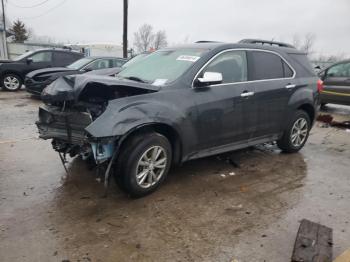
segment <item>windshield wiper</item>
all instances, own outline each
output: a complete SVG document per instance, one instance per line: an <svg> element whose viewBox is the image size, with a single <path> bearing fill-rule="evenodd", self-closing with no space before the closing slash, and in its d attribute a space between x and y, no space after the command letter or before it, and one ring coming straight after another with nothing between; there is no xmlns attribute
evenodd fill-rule
<svg viewBox="0 0 350 262"><path fill-rule="evenodd" d="M143 83L147 83L148 82L138 77L134 76L128 76L130 77L125 77L125 79L126 79L139 82Z"/></svg>

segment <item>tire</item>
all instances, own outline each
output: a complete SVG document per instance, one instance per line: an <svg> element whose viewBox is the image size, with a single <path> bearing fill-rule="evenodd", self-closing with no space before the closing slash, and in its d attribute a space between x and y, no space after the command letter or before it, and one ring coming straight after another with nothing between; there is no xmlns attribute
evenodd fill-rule
<svg viewBox="0 0 350 262"><path fill-rule="evenodd" d="M288 125L281 139L276 142L278 146L283 152L288 153L293 153L297 152L302 149L308 139L309 133L311 127L311 123L309 115L303 110L297 110L292 119Z"/></svg>
<svg viewBox="0 0 350 262"><path fill-rule="evenodd" d="M172 151L171 146L167 138L160 134L153 132L142 135L138 135L134 137L121 148L121 152L117 162L116 172L114 174L115 179L119 187L130 196L135 198L147 195L155 191L162 183L165 179L171 166L172 158ZM152 160L152 153L155 153L156 158ZM149 158L150 162L145 159ZM158 161L158 165L153 165L157 163Z"/></svg>
<svg viewBox="0 0 350 262"><path fill-rule="evenodd" d="M327 107L327 105L326 107L327 103L321 103L320 108L322 109L326 109Z"/></svg>
<svg viewBox="0 0 350 262"><path fill-rule="evenodd" d="M2 79L1 82L3 89L7 91L12 91L12 92L16 91L20 89L23 83L22 79L17 75L15 74L11 74L11 73L9 74L5 74Z"/></svg>

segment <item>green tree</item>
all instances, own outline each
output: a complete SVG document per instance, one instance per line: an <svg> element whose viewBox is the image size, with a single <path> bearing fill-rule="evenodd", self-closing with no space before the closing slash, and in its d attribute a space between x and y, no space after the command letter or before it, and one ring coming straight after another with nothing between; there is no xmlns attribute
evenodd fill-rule
<svg viewBox="0 0 350 262"><path fill-rule="evenodd" d="M14 42L21 43L22 43L26 40L27 40L29 36L28 31L24 23L18 19L14 22L10 30L14 35Z"/></svg>

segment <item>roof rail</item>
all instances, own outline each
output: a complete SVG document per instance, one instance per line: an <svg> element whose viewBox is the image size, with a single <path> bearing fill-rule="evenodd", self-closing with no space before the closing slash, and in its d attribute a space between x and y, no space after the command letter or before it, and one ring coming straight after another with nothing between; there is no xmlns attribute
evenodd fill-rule
<svg viewBox="0 0 350 262"><path fill-rule="evenodd" d="M216 41L205 40L201 40L199 41L194 42L197 43L220 43L222 42Z"/></svg>
<svg viewBox="0 0 350 262"><path fill-rule="evenodd" d="M239 43L256 44L267 45L283 47L292 48L296 48L292 45L285 43L273 41L264 40L256 39L244 39L240 41L239 42Z"/></svg>

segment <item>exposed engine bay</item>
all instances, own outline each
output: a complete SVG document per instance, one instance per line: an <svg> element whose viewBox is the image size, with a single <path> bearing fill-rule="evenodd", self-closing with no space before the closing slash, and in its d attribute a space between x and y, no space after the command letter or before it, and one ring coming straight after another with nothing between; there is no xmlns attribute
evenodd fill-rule
<svg viewBox="0 0 350 262"><path fill-rule="evenodd" d="M100 164L111 158L115 148L117 137L108 137L96 139L90 135L85 129L99 117L103 114L108 106L110 101L122 98L150 93L155 92L155 90L137 87L132 81L130 85L125 85L125 82L111 80L107 77L85 76L80 75L78 76L69 76L60 78L47 87L42 94L42 98L46 106L39 107L39 121L36 122L39 132L39 137L43 139L52 139L52 146L56 151L65 155L68 154L72 157L80 155L84 158L94 157L96 163ZM99 77L99 81L95 80Z"/></svg>

